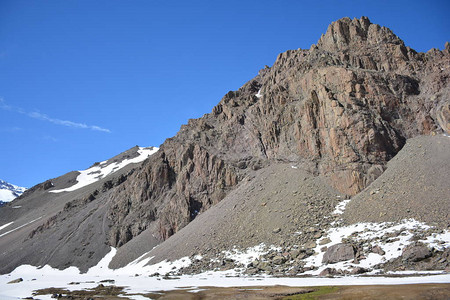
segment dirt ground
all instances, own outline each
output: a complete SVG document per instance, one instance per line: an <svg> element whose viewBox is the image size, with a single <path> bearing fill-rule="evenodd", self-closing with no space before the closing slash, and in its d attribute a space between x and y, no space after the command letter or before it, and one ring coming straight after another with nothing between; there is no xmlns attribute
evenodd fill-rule
<svg viewBox="0 0 450 300"><path fill-rule="evenodd" d="M165 299L176 300L231 299L249 299L253 300L266 299L295 300L318 299L325 300L340 299L357 300L362 299L366 300L377 299L428 299L439 300L450 299L450 283L445 284L422 284L400 285L380 285L358 286L338 286L304 287L271 286L249 287L230 287L226 288L216 287L210 287L188 288L179 290L145 294L136 294L150 299L167 300ZM89 299L115 300L122 299L131 299L123 294L123 288L111 286L99 286L94 289L81 291L74 291L70 292L66 290L51 288L40 290L34 294L33 299L39 299L39 295L51 295L55 298L62 299L84 300Z"/></svg>

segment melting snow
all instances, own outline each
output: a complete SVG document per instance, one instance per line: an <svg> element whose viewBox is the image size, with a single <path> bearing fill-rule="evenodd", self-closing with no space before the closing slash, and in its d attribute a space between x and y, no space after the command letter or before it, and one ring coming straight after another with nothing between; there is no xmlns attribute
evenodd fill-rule
<svg viewBox="0 0 450 300"><path fill-rule="evenodd" d="M224 252L226 258L232 259L237 262L244 265L247 265L261 256L267 253L271 250L275 250L277 251L281 250L281 248L277 248L273 246L269 247L268 247L263 243L253 247L248 248L244 251L240 251L235 248L234 248L230 251L224 251L223 254Z"/></svg>
<svg viewBox="0 0 450 300"><path fill-rule="evenodd" d="M99 284L110 285L111 283L99 281L106 280L114 280L114 285L126 287L124 291L127 297L131 296L135 299L144 299L140 296L127 294L145 293L159 291L175 290L184 287L194 292L199 291L198 286L237 287L246 287L268 285L304 286L341 285L407 284L420 283L448 283L450 279L450 274L432 273L428 276L386 278L382 277L357 277L351 276L336 278L276 278L265 275L256 277L250 276L238 276L235 270L207 272L195 275L184 275L177 277L172 277L168 280L158 276L149 276L157 269L169 270L190 264L190 260L186 258L184 262L180 260L172 263L164 262L151 266L144 266L148 259L140 261L138 260L121 269L111 270L107 266L117 251L113 248L99 263L84 274L80 274L79 270L73 267L63 270L59 270L46 266L39 268L28 265L24 265L17 268L10 274L0 276L0 298L8 300L29 297L34 290L52 287L64 288L70 290L77 290L93 288ZM13 284L6 283L19 277L24 278L22 282ZM40 299L51 299L51 295L44 297L40 295ZM253 250L257 252L262 249L258 246ZM78 284L69 284L74 282Z"/></svg>
<svg viewBox="0 0 450 300"><path fill-rule="evenodd" d="M2 237L10 233L19 229L36 221L42 218L42 216L40 217L35 219L29 222L17 227L18 228L15 228L2 234L0 234L0 237ZM10 223L9 223L5 225L3 225L4 227L0 228L1 229L12 223L14 223L12 222Z"/></svg>
<svg viewBox="0 0 450 300"><path fill-rule="evenodd" d="M64 189L49 191L55 193L66 192L73 191L93 183L115 172L129 164L142 162L150 156L155 153L160 149L155 147L150 148L146 148L140 147L138 151L139 156L131 159L127 159L120 162L116 162L108 164L107 165L107 161L102 162L86 170L78 171L80 173L77 177L77 183L70 187Z"/></svg>
<svg viewBox="0 0 450 300"><path fill-rule="evenodd" d="M414 235L414 231L419 231L424 233L432 227L413 219L408 219L397 223L384 222L382 223L360 223L339 227L338 222L333 222L335 227L328 230L327 234L323 236L316 241L317 246L314 248L315 254L309 257L304 260L306 267L318 267L318 269L312 271L306 272L306 274L317 275L327 267L344 270L350 270L354 267L372 268L376 265L401 256L404 248L408 245L412 243L411 239ZM374 253L370 253L357 264L352 263L352 260L325 265L321 264L325 251L320 250L342 242L346 238L351 238L356 241L368 241L371 247L378 246L386 253L382 255ZM450 233L447 229L439 233L428 233L428 237L419 241L440 251L450 247ZM332 214L342 214L350 200L344 200L338 204ZM390 238L381 239L393 233L396 233ZM320 243L326 239L330 239L328 243ZM365 252L369 251L366 244Z"/></svg>
<svg viewBox="0 0 450 300"><path fill-rule="evenodd" d="M257 94L254 95L258 98L261 98L262 97L261 90L262 89L259 89Z"/></svg>
<svg viewBox="0 0 450 300"><path fill-rule="evenodd" d="M331 213L334 214L343 214L344 211L346 207L346 205L352 200L348 199L346 200L341 201L343 202L338 203L338 204L335 208L335 210ZM338 196L339 198L341 197L339 196Z"/></svg>
<svg viewBox="0 0 450 300"><path fill-rule="evenodd" d="M12 222L5 224L1 226L0 225L0 230L1 230L14 223L15 222Z"/></svg>

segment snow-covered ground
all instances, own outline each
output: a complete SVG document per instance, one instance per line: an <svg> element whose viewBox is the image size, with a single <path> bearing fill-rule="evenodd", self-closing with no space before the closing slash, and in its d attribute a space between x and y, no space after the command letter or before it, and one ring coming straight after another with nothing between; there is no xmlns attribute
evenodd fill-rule
<svg viewBox="0 0 450 300"><path fill-rule="evenodd" d="M408 220L404 220L400 223L360 223L342 227L335 227L329 230L326 236L324 236L317 240L317 245L315 249L315 255L308 257L305 261L307 267L313 266L318 268L317 270L306 272L306 274L317 275L327 267L350 271L353 267L372 268L378 264L386 262L394 258L400 257L404 248L413 242L410 239L414 236L414 231L421 231L426 232L430 226L412 219ZM325 251L320 250L324 247L328 247L340 243L345 239L350 237L357 241L372 240L371 247L378 246L386 253L382 255L374 253L369 253L365 259L361 259L357 264L352 262L354 260L345 261L326 265L322 264L322 261ZM450 246L450 232L445 231L441 234L431 234L424 239L419 241L438 250L442 250ZM396 233L395 238L384 241L380 238L391 233ZM327 243L321 243L325 239L332 240Z"/></svg>
<svg viewBox="0 0 450 300"><path fill-rule="evenodd" d="M78 171L80 173L77 177L77 183L70 187L64 189L49 191L53 193L68 192L73 191L93 183L113 173L130 164L134 163L138 163L143 161L156 152L160 149L156 147L145 148L141 147L138 149L139 156L131 159L127 159L120 162L107 163L109 161L104 161L86 170Z"/></svg>
<svg viewBox="0 0 450 300"><path fill-rule="evenodd" d="M172 262L163 262L149 266L144 266L148 260L138 260L121 269L112 270L107 267L110 261L114 256L116 251L113 247L110 253L95 266L82 275L77 268L73 267L63 270L54 269L48 266L39 269L28 265L21 266L9 274L0 276L0 300L18 299L32 296L33 291L50 287L62 288L70 290L77 290L94 288L101 283L105 285L113 284L117 286L125 286L126 294L136 294L160 291L166 291L189 287L196 289L203 286L229 287L244 286L271 286L275 285L294 286L350 285L400 284L431 283L450 283L450 274L435 273L429 276L387 277L365 277L349 276L334 278L277 278L269 276L242 276L234 270L207 272L196 275L186 275L168 278L153 275L157 272L161 274L165 272L177 270L192 263L188 257ZM8 284L8 282L22 277L23 282ZM46 296L38 296L42 299L51 299L51 295ZM113 283L103 281L113 279Z"/></svg>

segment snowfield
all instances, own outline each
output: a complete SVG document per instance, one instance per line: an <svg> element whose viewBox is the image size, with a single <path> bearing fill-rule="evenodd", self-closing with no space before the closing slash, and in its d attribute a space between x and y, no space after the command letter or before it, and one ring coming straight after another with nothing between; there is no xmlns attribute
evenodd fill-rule
<svg viewBox="0 0 450 300"><path fill-rule="evenodd" d="M78 171L80 173L77 177L77 183L70 187L64 189L49 191L52 193L70 192L78 189L93 183L113 173L130 164L142 162L150 156L155 153L160 149L156 147L145 148L140 146L138 151L139 156L131 159L127 159L120 162L114 162L108 164L108 161L104 161L86 170Z"/></svg>
<svg viewBox="0 0 450 300"><path fill-rule="evenodd" d="M185 258L172 262L163 262L149 266L144 266L147 261L136 261L121 269L112 270L107 267L117 250L112 248L110 252L95 266L82 275L77 268L71 267L64 270L59 270L46 266L39 268L27 265L20 266L9 274L0 276L0 299L9 300L30 297L35 290L51 287L64 288L70 290L77 290L94 288L101 283L106 286L111 284L102 280L114 280L114 285L126 287L124 291L128 294L134 294L190 288L197 289L203 286L228 287L245 286L271 286L275 285L294 286L352 285L366 285L436 283L450 283L450 274L444 274L440 272L430 272L434 275L424 276L394 277L368 277L348 276L332 278L309 277L303 278L279 278L268 276L243 276L234 270L205 272L197 275L184 275L165 279L161 276L154 276L156 271L164 272L177 270L191 263L190 258ZM11 284L7 283L18 278L23 278L22 282ZM49 296L38 296L42 299L53 299Z"/></svg>

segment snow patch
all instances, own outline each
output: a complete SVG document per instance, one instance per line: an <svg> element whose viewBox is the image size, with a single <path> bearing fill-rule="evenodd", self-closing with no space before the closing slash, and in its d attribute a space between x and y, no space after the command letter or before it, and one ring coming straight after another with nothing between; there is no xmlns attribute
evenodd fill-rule
<svg viewBox="0 0 450 300"><path fill-rule="evenodd" d="M265 275L261 276L237 276L233 270L208 272L195 275L184 275L167 279L160 276L143 276L151 274L141 269L128 269L126 273L119 270L104 269L115 252L113 248L98 265L92 268L86 274L81 274L77 268L73 267L63 270L59 270L46 266L41 268L25 265L16 268L12 273L0 276L0 299L18 299L32 296L33 291L50 287L56 287L71 290L82 290L96 287L103 280L114 280L114 285L126 287L124 291L126 297L139 300L145 298L135 294L183 289L198 293L200 286L233 287L272 286L276 285L293 286L354 285L406 284L443 283L450 283L450 274L431 272L429 276L399 277L360 277L350 276L334 278L277 278ZM24 278L22 282L14 284L6 284L10 281L19 277ZM39 297L43 299L51 299L47 297ZM68 284L76 281L77 284ZM106 286L108 283L102 282ZM123 269L131 268L128 266Z"/></svg>
<svg viewBox="0 0 450 300"><path fill-rule="evenodd" d="M78 189L93 183L113 173L130 164L134 163L138 163L143 161L153 154L157 152L160 148L153 147L147 148L139 147L138 154L139 152L139 156L131 159L127 159L120 162L115 162L108 164L108 161L104 161L88 169L81 171L77 171L80 173L77 177L77 183L70 187L64 189L49 191L52 193L70 192Z"/></svg>
<svg viewBox="0 0 450 300"><path fill-rule="evenodd" d="M42 216L40 217L35 219L29 222L17 227L18 228L15 228L2 234L0 234L0 237L2 237L21 228L26 226L42 218ZM11 225L9 224L14 223L12 222L3 226L7 227L5 226L7 225Z"/></svg>
<svg viewBox="0 0 450 300"><path fill-rule="evenodd" d="M245 265L245 266L257 259L258 259L263 255L271 251L280 251L282 248L277 248L273 246L269 247L262 243L254 247L250 247L243 251L241 251L235 248L229 251L225 251L221 252L225 255L225 257L233 260L238 263Z"/></svg>
<svg viewBox="0 0 450 300"><path fill-rule="evenodd" d="M10 225L14 223L15 222L12 222L5 224L1 226L0 227L0 231Z"/></svg>
<svg viewBox="0 0 450 300"><path fill-rule="evenodd" d="M332 214L343 214L345 210L347 204L351 201L350 199L346 199L337 204L334 211L333 210ZM340 198L340 196L337 197Z"/></svg>
<svg viewBox="0 0 450 300"><path fill-rule="evenodd" d="M254 95L258 98L260 98L264 95L261 94L261 89L259 89L257 93L257 94Z"/></svg>

